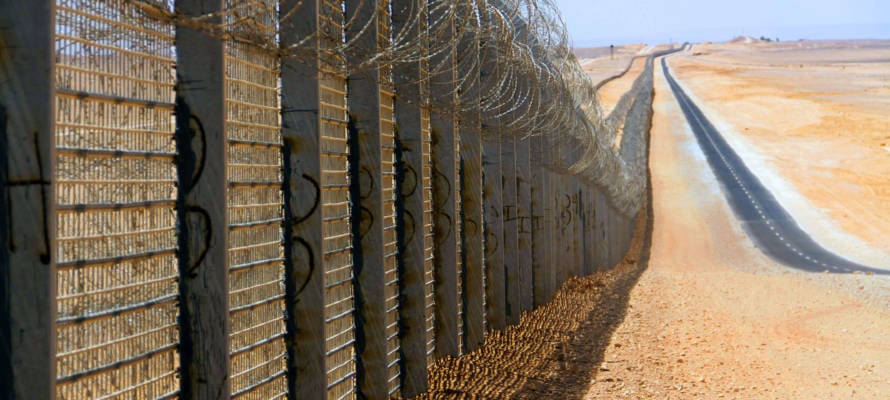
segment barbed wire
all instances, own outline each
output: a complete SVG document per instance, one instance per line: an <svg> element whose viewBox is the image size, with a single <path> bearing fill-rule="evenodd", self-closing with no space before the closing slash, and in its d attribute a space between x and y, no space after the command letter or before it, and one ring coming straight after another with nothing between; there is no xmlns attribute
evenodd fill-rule
<svg viewBox="0 0 890 400"><path fill-rule="evenodd" d="M98 0L84 3L93 8L85 11L99 15L116 10L136 26L146 21L163 22L202 31L223 40L247 43L286 59L310 59L307 52L315 51L319 38L336 45L326 50L335 54L361 54L363 58L348 65L349 72L369 68L388 68L401 63L423 63L430 73L454 77L454 93L407 100L430 107L434 112L459 112L463 115L481 115L485 134L500 140L544 136L552 146L563 149L549 167L561 173L573 174L606 193L613 206L626 216L634 215L639 208L645 185L645 138L651 106L637 113L631 110L651 102L652 67L650 62L609 115L604 115L594 84L573 55L569 38L559 10L551 0L357 0L341 3L343 8L386 7L392 13L400 13L405 21L398 30L392 30L388 41L376 41L377 49L361 49L366 41L360 40L377 21L373 19L360 20L356 17L345 19L344 31L356 32L348 37L343 33L320 29L304 37L281 40L282 26L301 22L300 13L309 9L305 0L227 0L223 11L196 15L178 10L172 0ZM115 41L124 35L111 26L106 31L100 26L79 34L95 41ZM471 89L476 84L481 94L480 101L463 104L441 99L456 99L458 93ZM455 65L437 65L434 60L449 59L436 56L448 52L455 55ZM615 148L614 143L621 129L621 142L632 149ZM377 14L351 11L352 16Z"/></svg>

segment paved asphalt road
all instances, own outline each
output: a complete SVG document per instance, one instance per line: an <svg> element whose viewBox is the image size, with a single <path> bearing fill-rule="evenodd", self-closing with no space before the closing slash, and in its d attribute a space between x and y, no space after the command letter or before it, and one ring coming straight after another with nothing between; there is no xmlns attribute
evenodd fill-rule
<svg viewBox="0 0 890 400"><path fill-rule="evenodd" d="M728 144L717 130L683 91L671 75L664 58L661 59L664 74L682 109L713 171L721 184L723 191L736 215L741 221L745 230L763 252L775 260L788 266L812 272L851 273L857 271L885 275L890 275L890 271L870 267L853 262L826 250L813 240L793 219L760 182Z"/></svg>

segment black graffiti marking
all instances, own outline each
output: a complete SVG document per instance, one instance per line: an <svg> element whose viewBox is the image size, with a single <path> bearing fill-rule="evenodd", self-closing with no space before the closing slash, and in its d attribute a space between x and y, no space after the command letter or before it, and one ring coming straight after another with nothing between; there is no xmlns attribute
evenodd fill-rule
<svg viewBox="0 0 890 400"><path fill-rule="evenodd" d="M321 199L321 188L319 183L311 176L305 173L300 176L313 186L315 195L310 210L304 214L299 216L293 209L294 205L289 196L285 198L286 216L287 220L284 223L295 226L305 221L313 215L319 207ZM285 190L290 190L295 191L296 189L292 187L293 182L291 166L294 160L292 156L293 140L286 139L281 149L285 167L283 170L283 176L282 185Z"/></svg>
<svg viewBox="0 0 890 400"><path fill-rule="evenodd" d="M196 269L204 262L209 251L213 236L212 220L208 211L197 205L189 204L187 196L192 191L203 176L206 163L206 133L203 124L197 116L191 113L190 108L182 97L177 97L176 101L177 129L175 136L177 148L177 153L175 160L177 167L179 190L177 205L180 215L180 224L184 225L182 231L185 236L180 243L179 257L188 259L185 271L191 279L197 277ZM195 232L188 226L189 218L196 215L199 217L203 242L203 247L195 258L191 259L192 252L186 252L187 241L194 237Z"/></svg>
<svg viewBox="0 0 890 400"><path fill-rule="evenodd" d="M363 238L372 228L374 224L374 218L373 214L370 210L363 206L361 206L360 211L360 219L359 238Z"/></svg>
<svg viewBox="0 0 890 400"><path fill-rule="evenodd" d="M504 209L504 222L510 222L514 221L518 219L518 207L514 205L504 205L503 209Z"/></svg>
<svg viewBox="0 0 890 400"><path fill-rule="evenodd" d="M416 192L416 190L419 185L418 180L418 176L415 169L409 165L404 165L402 169L404 173L401 178L402 178L402 183L401 192L402 196L407 197L413 196ZM410 182L413 184L408 186L403 183ZM406 190L405 191L406 187L410 187L410 190ZM411 178L407 178L410 172Z"/></svg>
<svg viewBox="0 0 890 400"><path fill-rule="evenodd" d="M414 240L417 229L416 224L417 222L413 214L409 210L405 209L403 211L404 224L405 230L404 228L405 242L404 247L408 247Z"/></svg>
<svg viewBox="0 0 890 400"><path fill-rule="evenodd" d="M530 229L530 225L532 224L533 218L528 216L520 216L522 217L517 217L519 229L518 233L531 233L533 229Z"/></svg>
<svg viewBox="0 0 890 400"><path fill-rule="evenodd" d="M563 200L560 206L561 210L560 215L560 219L561 227L565 227L572 223L573 219L573 214L571 209L572 203L571 196L567 194L562 196Z"/></svg>
<svg viewBox="0 0 890 400"><path fill-rule="evenodd" d="M42 217L43 250L39 254L39 259L42 264L47 265L51 262L51 250L49 232L48 198L47 187L51 186L52 182L47 180L43 166L43 153L40 151L39 132L33 132L33 141L39 176L37 180L30 180L14 181L10 180L8 168L4 168L6 175L4 178L5 184L5 194L7 203L8 239L9 240L8 247L12 253L18 249L15 240L15 229L12 223L13 219L12 214L12 203L11 194L8 188L19 186L40 186ZM7 138L5 133L6 121L5 110L0 107L0 123L3 127L3 144L4 159L0 161L5 163L8 159L8 147Z"/></svg>
<svg viewBox="0 0 890 400"><path fill-rule="evenodd" d="M209 245L213 238L213 233L211 227L211 219L209 213L204 209L197 206L187 206L187 216L191 214L197 214L202 219L204 248L199 253L198 257L194 261L189 263L187 270L192 278L196 277L197 275L194 271L201 265L209 251Z"/></svg>
<svg viewBox="0 0 890 400"><path fill-rule="evenodd" d="M359 189L366 189L366 192L359 192L359 199L368 199L374 192L375 184L375 180L373 175L368 167L362 166L359 170L360 174L359 179Z"/></svg>
<svg viewBox="0 0 890 400"><path fill-rule="evenodd" d="M433 213L435 221L439 221L440 218L444 218L448 221L445 223L435 223L434 226L435 237L442 240L436 242L436 244L441 244L444 240L448 238L452 235L453 231L452 227L454 223L454 221L451 215L444 212L434 211ZM447 231L442 231L443 227L447 227Z"/></svg>
<svg viewBox="0 0 890 400"><path fill-rule="evenodd" d="M200 119L192 113L190 107L180 95L176 99L175 109L177 128L175 135L177 150L175 161L179 168L179 189L184 193L189 193L202 176L206 165L206 131Z"/></svg>
<svg viewBox="0 0 890 400"><path fill-rule="evenodd" d="M292 241L301 245L305 250L308 256L308 270L306 273L306 278L293 295L297 302L299 301L298 296L303 293L311 281L312 275L316 268L316 263L313 250L311 244L303 238L299 236L292 237Z"/></svg>
<svg viewBox="0 0 890 400"><path fill-rule="evenodd" d="M319 183L311 176L307 174L302 174L302 178L309 182L313 186L315 195L314 200L310 209L310 210L303 215L297 217L297 216L292 217L290 223L295 226L305 221L313 215L316 211L320 205L321 197L321 188Z"/></svg>
<svg viewBox="0 0 890 400"><path fill-rule="evenodd" d="M464 225L464 230L465 234L476 235L479 231L479 224L476 220L472 219L466 219ZM473 229L468 229L471 228Z"/></svg>
<svg viewBox="0 0 890 400"><path fill-rule="evenodd" d="M498 250L500 243L497 235L496 235L490 229L486 231L485 244L486 256L490 256Z"/></svg>
<svg viewBox="0 0 890 400"><path fill-rule="evenodd" d="M443 194L438 190L434 191L434 195L433 198L435 203L433 204L434 209L438 209L444 207L447 201L452 195L453 190L451 182L446 175L442 174L437 168L433 172L433 179L436 184L436 188L438 188L442 185L446 186ZM437 200L441 200L441 203L435 201Z"/></svg>

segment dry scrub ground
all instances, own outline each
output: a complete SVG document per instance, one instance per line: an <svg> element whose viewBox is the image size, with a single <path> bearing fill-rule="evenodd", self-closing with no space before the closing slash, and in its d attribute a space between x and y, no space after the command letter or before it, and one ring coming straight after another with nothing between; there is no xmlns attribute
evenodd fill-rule
<svg viewBox="0 0 890 400"><path fill-rule="evenodd" d="M458 359L443 360L431 369L431 391L423 398L678 399L890 399L890 278L874 276L803 273L781 266L764 256L749 240L729 208L659 69L657 73L651 148L652 194L651 220L641 215L632 250L616 268L566 282L554 301L524 316L520 325L489 336L483 348ZM761 131L751 142L777 157L781 178L790 180L817 207L831 207L827 200L806 189L808 182L832 183L806 174L790 152L831 156L829 149L818 150L823 139L843 153L846 167L835 170L864 177L852 185L866 185L882 179L869 171L886 167L864 142L875 143L874 131L863 123L857 131L873 133L856 136L832 134L816 124L770 135L762 123L728 116L729 122ZM678 61L681 76L697 91L724 81L716 79L696 83L692 80L712 75L702 63L688 58ZM732 85L754 84L748 74L724 65L735 61L725 59L712 61ZM855 223L837 222L870 243L887 244L887 231L857 232ZM881 194L850 199L857 191L824 190L836 199L874 205ZM796 135L815 144L802 150L783 135ZM756 108L739 100L729 110L744 110L752 119ZM768 85L794 93L802 89L772 80ZM831 122L830 115L819 104L819 120ZM770 140L777 140L783 151L770 151ZM872 219L887 215L886 202L883 211L872 211ZM703 90L699 96L708 97L718 92ZM759 68L756 79L764 79L765 70ZM869 112L850 106L849 113ZM876 165L866 168L861 157ZM727 107L717 101L713 108ZM826 98L846 97L822 94Z"/></svg>

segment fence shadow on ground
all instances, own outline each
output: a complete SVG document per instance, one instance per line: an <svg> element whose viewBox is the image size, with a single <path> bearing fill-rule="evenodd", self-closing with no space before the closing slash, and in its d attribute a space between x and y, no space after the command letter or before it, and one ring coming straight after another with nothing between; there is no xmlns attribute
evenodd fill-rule
<svg viewBox="0 0 890 400"><path fill-rule="evenodd" d="M652 210L650 206L641 212L636 225L633 243L621 263L608 270L599 271L589 276L569 279L551 302L523 315L519 325L512 326L502 332L492 332L487 336L483 347L460 358L447 358L439 361L430 369L430 391L417 398L424 399L459 398L499 399L509 398L526 399L556 398L561 399L579 399L584 397L591 380L595 378L613 333L625 318L631 291L648 265L652 235Z"/></svg>

